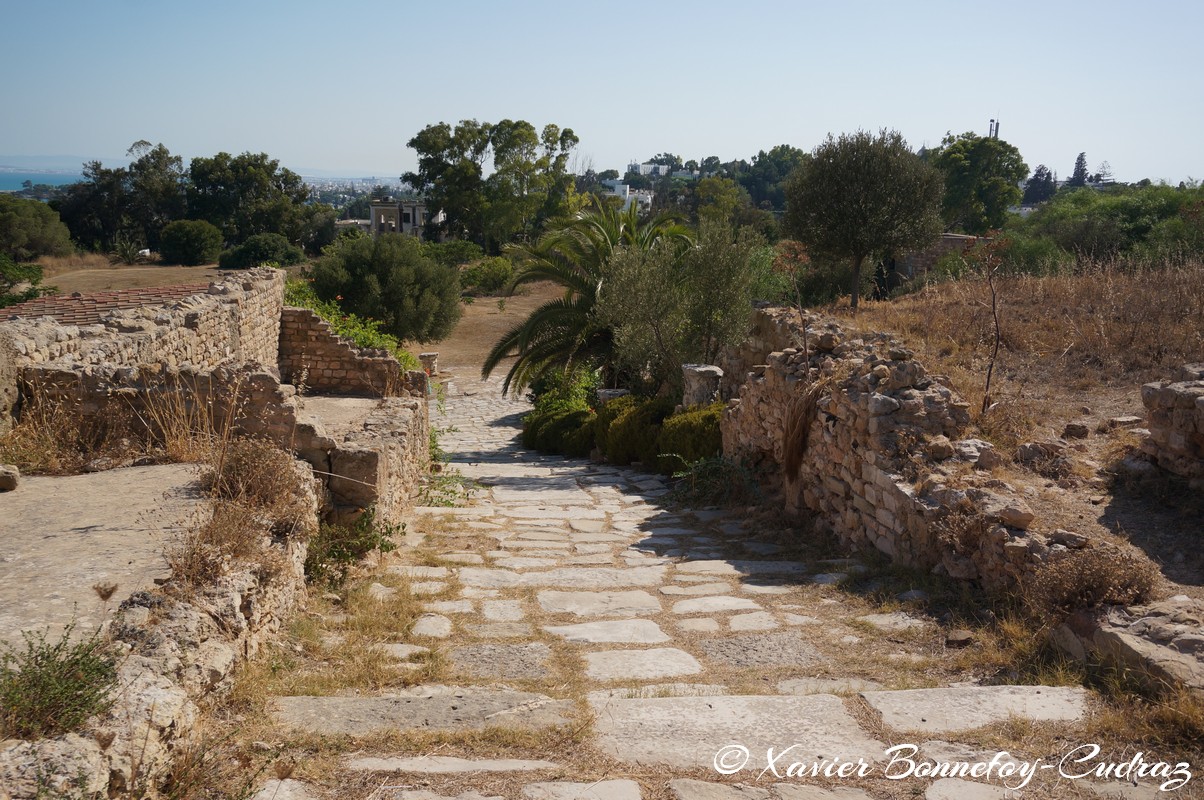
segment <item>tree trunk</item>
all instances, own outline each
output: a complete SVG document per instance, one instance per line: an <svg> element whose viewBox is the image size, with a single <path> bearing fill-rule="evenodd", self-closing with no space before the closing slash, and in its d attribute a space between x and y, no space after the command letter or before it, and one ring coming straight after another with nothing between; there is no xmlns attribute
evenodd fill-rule
<svg viewBox="0 0 1204 800"><path fill-rule="evenodd" d="M861 273L861 268L865 255L859 254L854 257L854 263L852 273L851 300L851 309L857 309L859 300Z"/></svg>

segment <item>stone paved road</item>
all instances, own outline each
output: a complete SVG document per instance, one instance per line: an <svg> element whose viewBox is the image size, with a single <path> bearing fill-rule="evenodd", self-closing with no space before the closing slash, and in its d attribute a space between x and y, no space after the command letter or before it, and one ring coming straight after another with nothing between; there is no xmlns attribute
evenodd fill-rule
<svg viewBox="0 0 1204 800"><path fill-rule="evenodd" d="M452 382L443 414L432 409L432 423L448 430L441 440L454 468L480 485L467 507L417 509L414 516L456 546L441 551L439 564L408 562L405 553L387 569L409 580L412 593L434 596L398 654L402 658L426 648L440 652L450 663L455 686L419 686L385 696L283 698L275 711L279 727L319 733L465 730L502 724L528 730L585 719L593 727L583 752L544 753L540 758L471 758L446 748L432 753L358 753L342 762L347 775L370 772L391 788L373 796L399 798L480 797L496 775L509 775L523 798L791 798L1005 797L1001 787L929 781L903 786L890 781L815 781L833 792L763 774L769 749L795 745L789 761L863 760L881 770L888 745L914 741L928 757L990 760L990 754L957 742L956 731L1021 716L1043 721L1075 721L1083 718L1087 696L1078 688L969 686L896 691L931 684L931 677L908 678L911 665L919 672L944 640L933 623L917 614L852 607L832 583L862 567L852 560L801 562L736 515L717 509L671 510L662 502L668 488L663 478L618 468L526 452L517 444L518 425L525 403L500 398L495 385ZM586 750L593 765L605 762L605 780L573 781ZM425 790L437 776L456 776L449 789ZM273 792L307 790L287 781L267 787Z"/></svg>

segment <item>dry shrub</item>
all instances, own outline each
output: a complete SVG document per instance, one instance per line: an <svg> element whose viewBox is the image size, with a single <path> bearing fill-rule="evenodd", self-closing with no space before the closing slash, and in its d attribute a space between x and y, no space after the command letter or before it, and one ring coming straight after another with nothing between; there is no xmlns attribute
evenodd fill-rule
<svg viewBox="0 0 1204 800"><path fill-rule="evenodd" d="M225 574L234 562L259 557L264 553L271 531L269 519L249 506L236 502L227 501L214 504L212 518L187 533L165 550L165 557L174 577L184 585L193 587L210 583Z"/></svg>
<svg viewBox="0 0 1204 800"><path fill-rule="evenodd" d="M933 522L932 528L940 543L958 555L967 556L980 550L982 543L996 524L980 513L971 511L958 511Z"/></svg>
<svg viewBox="0 0 1204 800"><path fill-rule="evenodd" d="M301 527L307 516L304 490L292 455L268 441L248 438L237 438L223 441L213 454L213 458L202 477L202 485L217 498L250 507L273 520L273 532L284 535L305 532Z"/></svg>
<svg viewBox="0 0 1204 800"><path fill-rule="evenodd" d="M1108 546L1099 546L1067 553L1040 566L1025 582L1023 593L1031 610L1038 614L1064 615L1075 610L1103 605L1133 605L1149 600L1158 584L1159 570L1149 559L1134 550Z"/></svg>

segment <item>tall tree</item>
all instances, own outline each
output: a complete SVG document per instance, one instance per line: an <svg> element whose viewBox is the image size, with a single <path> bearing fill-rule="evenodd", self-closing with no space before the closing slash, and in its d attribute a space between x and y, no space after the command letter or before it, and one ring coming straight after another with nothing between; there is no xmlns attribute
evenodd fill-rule
<svg viewBox="0 0 1204 800"><path fill-rule="evenodd" d="M83 180L65 188L63 197L51 203L69 229L73 239L83 247L107 251L112 249L118 238L131 224L130 208L132 203L128 182L128 171L124 168L105 168L99 160L84 163L82 170Z"/></svg>
<svg viewBox="0 0 1204 800"><path fill-rule="evenodd" d="M235 156L222 152L210 158L200 157L192 159L190 167L189 214L190 218L206 220L220 229L228 244L238 245L254 234L277 232L293 243L303 243L308 236L310 220L305 208L308 197L308 190L301 178L264 153L254 154L248 152Z"/></svg>
<svg viewBox="0 0 1204 800"><path fill-rule="evenodd" d="M1087 186L1089 176L1085 152L1081 152L1077 157L1071 177L1067 181L1065 185L1072 188L1079 188Z"/></svg>
<svg viewBox="0 0 1204 800"><path fill-rule="evenodd" d="M616 252L626 249L648 250L661 240L682 244L690 240L689 233L671 217L663 215L641 222L635 203L625 211L599 201L594 206L549 229L533 244L508 248L519 266L508 290L530 283L547 281L564 288L564 295L541 305L497 342L485 359L481 375L486 378L507 358L516 357L503 383L503 391L522 388L551 370L579 363L589 363L606 368L613 364L613 330L595 317L594 310L598 294L607 278L609 261Z"/></svg>
<svg viewBox="0 0 1204 800"><path fill-rule="evenodd" d="M943 209L944 220L949 229L977 235L985 234L988 230L1001 228L1005 222L1008 208L1019 203L1023 194L1018 186L1028 175L1029 170L1017 148L1003 140L968 132L957 136L947 135L938 149L928 155L931 163L943 173L945 186Z"/></svg>
<svg viewBox="0 0 1204 800"><path fill-rule="evenodd" d="M567 169L570 153L579 141L571 129L548 125L539 133L529 121L504 119L496 124L465 119L454 127L443 122L425 127L406 144L418 152L418 169L401 177L425 197L431 210L442 210L445 216L442 232L455 238L468 239L492 250L516 238L533 238L546 220L575 211L573 180ZM493 173L486 177L486 166L492 166Z"/></svg>
<svg viewBox="0 0 1204 800"><path fill-rule="evenodd" d="M172 155L162 143L152 146L146 139L132 144L125 154L134 158L127 171L130 200L128 214L137 238L149 248L158 250L162 230L169 222L186 217L186 174L181 157Z"/></svg>
<svg viewBox="0 0 1204 800"><path fill-rule="evenodd" d="M1022 198L1022 202L1027 205L1034 205L1048 200L1053 197L1056 191L1056 183L1053 175L1046 165L1042 164L1037 166L1032 176L1026 183Z"/></svg>
<svg viewBox="0 0 1204 800"><path fill-rule="evenodd" d="M68 228L61 221L58 213L40 201L15 197L11 193L3 192L0 196L0 255L8 256L14 262L26 261L45 255L63 256L73 251Z"/></svg>
<svg viewBox="0 0 1204 800"><path fill-rule="evenodd" d="M761 150L753 158L748 170L739 174L739 182L748 192L755 207L767 210L783 211L785 207L784 185L789 176L808 156L804 151L786 144L773 147L769 152Z"/></svg>
<svg viewBox="0 0 1204 800"><path fill-rule="evenodd" d="M911 152L899 132L883 130L877 136L865 131L828 138L794 174L786 187L787 207L785 225L787 232L805 244L813 255L852 259L851 305L856 309L860 292L861 268L866 258L872 254L923 247L939 238L941 227L942 175Z"/></svg>

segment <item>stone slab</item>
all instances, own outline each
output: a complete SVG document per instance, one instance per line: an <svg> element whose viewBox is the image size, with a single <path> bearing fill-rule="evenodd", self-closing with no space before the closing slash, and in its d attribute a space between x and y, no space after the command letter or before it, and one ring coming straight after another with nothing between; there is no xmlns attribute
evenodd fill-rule
<svg viewBox="0 0 1204 800"><path fill-rule="evenodd" d="M735 611L760 611L762 607L752 600L746 598L727 596L704 596L679 601L674 604L672 609L673 613L681 615L700 613L709 613Z"/></svg>
<svg viewBox="0 0 1204 800"><path fill-rule="evenodd" d="M710 582L685 585L679 585L673 584L661 587L659 591L663 594L689 596L712 595L724 594L731 591L731 587L728 583Z"/></svg>
<svg viewBox="0 0 1204 800"><path fill-rule="evenodd" d="M420 616L416 621L411 631L411 635L438 638L445 638L450 635L452 628L452 621L443 615L428 613Z"/></svg>
<svg viewBox="0 0 1204 800"><path fill-rule="evenodd" d="M275 698L272 713L275 722L283 728L321 734L358 736L399 730L437 731L480 729L492 726L536 728L567 724L572 720L573 700L557 700L535 693L507 691L481 691L462 695L350 697L291 696Z"/></svg>
<svg viewBox="0 0 1204 800"><path fill-rule="evenodd" d="M710 559L683 562L677 566L677 572L687 574L701 574L728 577L737 577L749 575L768 575L801 576L805 573L805 565L800 562L788 561L726 560Z"/></svg>
<svg viewBox="0 0 1204 800"><path fill-rule="evenodd" d="M1017 795L1002 786L980 783L954 778L941 778L926 789L924 796L925 800L1006 800Z"/></svg>
<svg viewBox="0 0 1204 800"><path fill-rule="evenodd" d="M547 664L550 654L549 646L543 643L525 643L521 644L477 644L454 648L450 654L452 664L456 670L475 676L504 680L523 679L538 679L548 676Z"/></svg>
<svg viewBox="0 0 1204 800"><path fill-rule="evenodd" d="M702 617L700 618L690 618L679 620L677 623L678 628L683 631L707 633L718 632L720 629L720 625L716 619Z"/></svg>
<svg viewBox="0 0 1204 800"><path fill-rule="evenodd" d="M618 643L649 644L662 643L670 639L654 621L641 619L626 619L589 622L562 626L545 626L544 630L555 635L563 637L566 641L584 643Z"/></svg>
<svg viewBox="0 0 1204 800"><path fill-rule="evenodd" d="M588 783L558 782L545 782L529 784L523 787L522 796L528 800L641 800L641 792L639 784L634 781L626 779L605 780Z"/></svg>
<svg viewBox="0 0 1204 800"><path fill-rule="evenodd" d="M663 582L666 569L662 564L653 566L625 568L609 567L567 567L540 572L520 573L506 570L471 567L465 567L458 570L462 584L483 588L511 588L519 586L548 587L561 587L583 589L604 589L633 586L656 586Z"/></svg>
<svg viewBox="0 0 1204 800"><path fill-rule="evenodd" d="M690 779L677 779L669 782L668 786L673 800L770 800L771 796L770 792L766 789L749 786L735 786Z"/></svg>
<svg viewBox="0 0 1204 800"><path fill-rule="evenodd" d="M804 695L826 693L859 692L883 689L883 685L874 681L854 678L801 678L781 681L777 685L777 689L781 694Z"/></svg>
<svg viewBox="0 0 1204 800"><path fill-rule="evenodd" d="M540 760L498 759L467 759L443 756L423 756L419 757L365 757L348 760L345 765L348 770L375 772L432 774L529 771L561 768L558 763Z"/></svg>
<svg viewBox="0 0 1204 800"><path fill-rule="evenodd" d="M1076 721L1082 719L1086 709L1086 690L1077 687L1013 686L983 686L863 692L862 697L881 714L885 724L897 730L916 730L928 733L939 733L971 729L1006 720L1013 715L1036 721Z"/></svg>
<svg viewBox="0 0 1204 800"><path fill-rule="evenodd" d="M819 652L797 631L782 631L770 633L744 634L705 640L698 645L705 657L722 664L737 667L800 666L818 663L821 659Z"/></svg>
<svg viewBox="0 0 1204 800"><path fill-rule="evenodd" d="M489 621L506 622L520 621L525 617L521 602L517 600L490 600L482 603L482 613L484 618Z"/></svg>
<svg viewBox="0 0 1204 800"><path fill-rule="evenodd" d="M621 591L573 592L547 590L539 592L537 596L540 607L545 611L551 613L569 613L579 616L614 616L633 617L638 615L659 613L661 609L659 601L652 595L647 592L638 590Z"/></svg>
<svg viewBox="0 0 1204 800"><path fill-rule="evenodd" d="M251 800L317 800L318 794L306 783L292 779L273 779L267 781L261 789L251 797Z"/></svg>
<svg viewBox="0 0 1204 800"><path fill-rule="evenodd" d="M523 638L531 636L533 632L531 626L524 622L492 622L471 624L465 626L468 633L479 638L497 639L518 638Z"/></svg>
<svg viewBox="0 0 1204 800"><path fill-rule="evenodd" d="M690 654L675 648L654 648L643 650L615 650L584 654L587 676L595 680L653 679L695 674L703 670L702 665Z"/></svg>
<svg viewBox="0 0 1204 800"><path fill-rule="evenodd" d="M870 625L881 630L899 632L911 629L921 629L927 626L925 622L904 612L889 612L872 614L856 617L857 620Z"/></svg>
<svg viewBox="0 0 1204 800"><path fill-rule="evenodd" d="M816 760L838 754L847 761L861 757L871 762L880 760L885 746L863 732L838 698L827 694L802 697L776 696L724 696L602 700L595 704L598 747L606 754L630 764L713 771L718 752L736 741L749 750L748 761L738 775L753 779L767 766L766 755L769 748L779 750L788 743L797 745L791 756L800 761Z"/></svg>
<svg viewBox="0 0 1204 800"><path fill-rule="evenodd" d="M746 614L735 615L729 619L729 626L732 631L759 631L776 629L778 624L771 614L767 612L760 611Z"/></svg>

